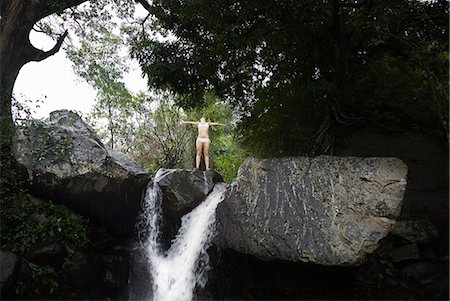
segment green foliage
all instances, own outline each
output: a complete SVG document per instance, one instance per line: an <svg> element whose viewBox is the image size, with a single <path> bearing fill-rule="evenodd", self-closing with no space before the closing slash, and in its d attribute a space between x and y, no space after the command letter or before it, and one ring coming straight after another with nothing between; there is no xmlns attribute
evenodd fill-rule
<svg viewBox="0 0 450 301"><path fill-rule="evenodd" d="M48 17L40 20L35 25L39 30L55 39L67 28L71 34L75 33L78 39L69 40L65 40L66 46L66 50L73 50L74 47L78 47L77 43L80 41L93 41L102 36L101 30L111 32L118 28L118 23L119 18L124 19L128 19L132 17L135 11L136 5L134 1L120 0L106 0L86 1L86 3L67 9L69 2L60 0L51 0L49 5L54 13Z"/></svg>
<svg viewBox="0 0 450 301"><path fill-rule="evenodd" d="M58 275L53 267L47 266L42 266L31 263L29 265L31 272L31 286L30 290L26 290L26 286L23 281L19 281L16 283L15 290L16 294L21 297L31 297L38 298L51 297L55 293L59 286L57 281Z"/></svg>
<svg viewBox="0 0 450 301"><path fill-rule="evenodd" d="M87 241L87 220L71 211L64 206L50 202L38 202L31 200L28 196L24 195L11 205L9 206L2 205L0 209L1 217L1 241L2 249L8 250L20 255L25 255L35 243L45 241L58 243L62 245L70 256L76 248L84 245Z"/></svg>
<svg viewBox="0 0 450 301"><path fill-rule="evenodd" d="M179 121L186 116L184 111L174 104L174 96L167 93L153 93L152 95L141 92L136 95L129 94L129 101L121 101L111 109L113 117L110 122L104 122L104 114L100 113L101 102L97 103L93 111L89 116L89 120L94 126L101 139L111 142L110 136L115 140L110 145L116 149L132 156L143 166L153 172L161 168L185 168L189 166L190 158L192 154L187 146L194 139L193 133L188 128L179 126Z"/></svg>
<svg viewBox="0 0 450 301"><path fill-rule="evenodd" d="M125 86L123 82L123 76L128 70L125 58L120 53L124 45L123 41L119 35L112 33L110 28L105 24L97 24L88 36L83 39L79 49L74 48L68 51L68 56L74 63L74 68L77 74L83 78L93 87L97 90L97 101L94 106L90 117L92 121L96 121L101 124L106 124L99 133L100 137L104 139L111 149L120 146L127 145L127 141L120 140L121 135L119 134L127 130L127 123L132 116L135 99Z"/></svg>
<svg viewBox="0 0 450 301"><path fill-rule="evenodd" d="M206 89L210 89L240 111L242 123L239 127L241 139L248 149L259 155L267 155L282 151L286 153L299 152L295 147L300 144L305 135L310 135L320 123L325 104L324 95L329 94L333 87L330 83L330 76L321 70L331 70L335 59L329 53L333 46L333 41L328 34L328 8L326 2L320 1L266 1L240 3L225 1L212 3L205 1L189 1L185 6L173 1L154 1L152 11L161 27L172 32L179 39L167 41L136 39L133 55L139 60L144 71L149 75L151 87L158 88L169 88L179 93L188 94L197 94ZM199 99L191 98L191 103L185 101L182 106L191 108ZM303 135L296 135L299 128Z"/></svg>
<svg viewBox="0 0 450 301"><path fill-rule="evenodd" d="M32 291L32 295L40 297L47 296L51 296L55 292L58 287L57 274L53 268L49 266L40 266L32 263L28 263L32 272L32 280L33 286Z"/></svg>
<svg viewBox="0 0 450 301"><path fill-rule="evenodd" d="M97 102L95 103L91 112L87 118L96 128L100 139L111 148L120 150L122 149L126 149L129 144L130 136L133 130L130 126L130 120L132 120L134 113L135 99L123 85L116 85L117 90L106 92L108 93L98 93L97 98Z"/></svg>
<svg viewBox="0 0 450 301"><path fill-rule="evenodd" d="M157 148L161 150L158 161L160 167L167 168L184 167L189 165L189 153L187 147L192 137L192 133L188 128L180 126L179 123L185 114L178 106L174 105L173 100L167 96L159 100L158 106L150 116L152 121L147 126L155 140Z"/></svg>
<svg viewBox="0 0 450 301"><path fill-rule="evenodd" d="M205 117L207 121L223 123L227 126L216 126L210 127L210 135L211 143L209 152L210 156L211 165L213 169L220 173L227 183L231 183L236 176L239 167L247 156L247 152L241 147L241 142L238 140L235 129L233 127L233 110L231 106L221 101L213 93L206 93L202 101L204 105L188 111L188 118L191 120L198 120L202 117Z"/></svg>
<svg viewBox="0 0 450 301"><path fill-rule="evenodd" d="M35 109L39 108L44 102L42 99L34 99L34 100L27 98L23 98L23 95L21 100L20 103L14 95L13 96L11 105L12 111L13 119L16 125L20 125L22 122L27 121L32 119L32 114L36 113Z"/></svg>
<svg viewBox="0 0 450 301"><path fill-rule="evenodd" d="M66 1L56 0L50 0L52 1L48 1L48 5L50 6L52 11L53 11L57 14L61 14L67 6L68 5L64 2Z"/></svg>
<svg viewBox="0 0 450 301"><path fill-rule="evenodd" d="M352 42L362 43L358 46L365 51L359 54L364 64L355 65L355 75L364 74L363 78L355 78L351 80L359 84L353 86L353 98L347 100L348 105L352 106L361 115L379 122L384 120L408 122L414 126L422 127L439 135L448 132L448 44L447 3L440 1L425 2L417 1L379 1L372 11L363 10L355 12L348 24L349 30L359 30L363 28L365 36Z"/></svg>
<svg viewBox="0 0 450 301"><path fill-rule="evenodd" d="M74 63L74 68L76 73L97 89L106 93L115 88L114 85L118 83L122 78L124 73L128 71L128 67L124 62L124 58L118 53L123 45L123 41L119 36L109 32L108 28L98 27L98 36L92 34L84 40L83 40L79 49L71 49L68 53L69 57Z"/></svg>
<svg viewBox="0 0 450 301"><path fill-rule="evenodd" d="M142 98L138 106L135 107L135 113L134 140L133 153L135 158L147 167L154 171L160 168L185 168L189 165L191 153L188 147L189 142L193 139L192 132L187 128L179 125L180 120L184 118L185 114L184 111L174 104L174 96L170 94L157 94L151 97L149 96Z"/></svg>
<svg viewBox="0 0 450 301"><path fill-rule="evenodd" d="M32 275L33 285L33 294L36 296L48 296L54 293L58 286L57 275L55 271L52 267L48 266L40 266L36 264L29 263Z"/></svg>
<svg viewBox="0 0 450 301"><path fill-rule="evenodd" d="M267 156L292 155L308 152L314 144L312 138L324 121L332 116L335 122L345 123L335 116L346 116L351 120L392 124L401 123L413 128L419 127L447 136L448 130L448 1L390 0L370 1L281 1L265 0L256 2L210 1L157 1L152 2L150 13L157 19L154 28L163 33L171 32L176 39L158 39L136 32L133 41L132 56L138 59L144 72L148 75L150 88L169 89L184 96L179 103L186 109L204 103L199 97L205 91L212 91L233 105L241 114L239 133L246 148L256 155Z"/></svg>
<svg viewBox="0 0 450 301"><path fill-rule="evenodd" d="M42 166L51 163L57 162L66 157L72 146L72 142L69 136L64 132L57 132L48 130L46 124L38 120L26 120L27 125L24 128L24 134L29 140L31 144L28 151L32 153L26 154L26 156L34 160L33 164L37 166Z"/></svg>
<svg viewBox="0 0 450 301"><path fill-rule="evenodd" d="M217 138L212 146L212 151L211 157L213 161L214 169L223 176L225 182L230 183L233 181L237 174L237 172L240 166L246 158L246 152L241 148L239 143L231 133L227 135L222 135Z"/></svg>
<svg viewBox="0 0 450 301"><path fill-rule="evenodd" d="M21 191L13 202L8 204L3 201L0 208L1 228L0 226L1 238L1 248L12 252L21 256L25 256L35 244L45 242L58 243L65 249L66 255L65 261L68 262L69 258L73 255L75 249L83 246L88 242L87 231L87 220L69 210L65 206L39 200L33 199ZM32 274L31 291L26 289L24 283L19 281L16 286L16 293L22 297L31 297L38 298L49 297L55 292L58 287L58 282L59 272L48 266L40 266L29 262Z"/></svg>

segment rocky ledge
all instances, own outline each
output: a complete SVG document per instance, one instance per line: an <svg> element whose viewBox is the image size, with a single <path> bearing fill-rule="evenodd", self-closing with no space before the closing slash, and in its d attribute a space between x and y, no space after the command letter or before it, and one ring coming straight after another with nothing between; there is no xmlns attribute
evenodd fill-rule
<svg viewBox="0 0 450 301"><path fill-rule="evenodd" d="M63 203L76 212L88 217L93 223L105 227L112 233L118 236L129 236L134 230L136 217L140 209L140 201L142 192L151 177L147 171L139 166L129 156L106 147L98 138L91 127L87 124L75 113L65 110L52 112L47 120L33 120L17 129L14 139L14 154L16 159L27 172L31 192L37 196Z"/></svg>
<svg viewBox="0 0 450 301"><path fill-rule="evenodd" d="M320 156L313 158L303 157L272 159L247 159L240 168L236 181L232 186L229 196L218 206L217 215L219 235L215 241L221 248L231 248L238 252L252 255L265 260L282 259L280 260L310 262L325 265L352 265L360 263L365 256L376 249L381 238L387 235L399 215L406 186L407 167L401 160L394 158L373 158Z"/></svg>
<svg viewBox="0 0 450 301"><path fill-rule="evenodd" d="M211 192L216 182L223 182L223 179L221 175L213 171L188 170L184 169L160 169L155 176L155 181L161 189L163 197L162 204L164 212L171 217L175 218L179 218L190 211L206 199L207 195Z"/></svg>

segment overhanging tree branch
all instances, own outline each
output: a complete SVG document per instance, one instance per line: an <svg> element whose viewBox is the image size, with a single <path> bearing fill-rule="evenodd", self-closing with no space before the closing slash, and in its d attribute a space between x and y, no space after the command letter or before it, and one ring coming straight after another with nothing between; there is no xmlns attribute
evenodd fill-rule
<svg viewBox="0 0 450 301"><path fill-rule="evenodd" d="M54 1L30 1L32 5L31 4L29 9L31 9L33 13L31 16L31 21L37 22L37 21L54 13L61 13L65 9L73 7L81 4L88 1L86 0L59 0L58 3L61 11L56 10Z"/></svg>
<svg viewBox="0 0 450 301"><path fill-rule="evenodd" d="M151 6L148 1L144 0L135 0L139 3L148 11L150 12L151 8Z"/></svg>
<svg viewBox="0 0 450 301"><path fill-rule="evenodd" d="M55 54L59 51L64 40L68 33L67 29L65 31L58 39L54 47L48 51L44 51L36 48L30 44L31 49L30 58L31 61L41 61Z"/></svg>

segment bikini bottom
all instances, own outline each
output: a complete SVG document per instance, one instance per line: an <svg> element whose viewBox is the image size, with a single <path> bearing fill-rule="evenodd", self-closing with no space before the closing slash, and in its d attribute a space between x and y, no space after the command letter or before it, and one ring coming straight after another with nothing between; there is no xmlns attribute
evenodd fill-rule
<svg viewBox="0 0 450 301"><path fill-rule="evenodd" d="M203 143L210 143L210 139L208 138L198 138L197 137L196 142Z"/></svg>

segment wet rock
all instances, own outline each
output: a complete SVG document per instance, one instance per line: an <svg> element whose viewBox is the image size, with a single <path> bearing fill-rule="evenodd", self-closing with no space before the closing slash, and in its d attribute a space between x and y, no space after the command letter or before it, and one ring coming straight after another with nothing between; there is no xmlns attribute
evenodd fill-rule
<svg viewBox="0 0 450 301"><path fill-rule="evenodd" d="M0 289L1 287L2 296L9 291L16 281L19 269L19 258L14 254L10 252L4 251L0 251L0 266L1 284Z"/></svg>
<svg viewBox="0 0 450 301"><path fill-rule="evenodd" d="M17 283L20 283L19 295L22 296L27 296L31 294L32 293L33 285L33 281L32 274L33 274L28 261L23 258L21 258L20 263L20 268L17 279ZM14 298L17 298L16 292L14 292ZM18 285L14 286L17 290L18 286Z"/></svg>
<svg viewBox="0 0 450 301"><path fill-rule="evenodd" d="M438 236L438 231L436 227L432 223L425 219L419 219L417 220L401 220L396 222L391 230L392 234L403 238L413 243L429 243Z"/></svg>
<svg viewBox="0 0 450 301"><path fill-rule="evenodd" d="M387 235L400 212L406 185L407 167L397 158L367 158L320 156L315 158L302 157L273 159L247 159L240 168L236 181L232 186L230 196L218 206L217 213L219 236L215 242L223 248L229 248L265 259L277 259L310 262L328 265L348 265L357 264L363 260L366 254L373 252L377 247L380 239Z"/></svg>
<svg viewBox="0 0 450 301"><path fill-rule="evenodd" d="M425 258L432 261L436 259L437 258L435 253L432 248L426 245L420 249L420 254Z"/></svg>
<svg viewBox="0 0 450 301"><path fill-rule="evenodd" d="M420 281L420 283L425 284L432 282L435 278L441 275L441 273L439 269L435 264L428 262L424 262L420 261L422 262L416 262L412 264L406 266L401 269L403 273Z"/></svg>
<svg viewBox="0 0 450 301"><path fill-rule="evenodd" d="M392 288L397 287L399 283L394 278L390 277L386 277L384 281L385 285L390 288Z"/></svg>
<svg viewBox="0 0 450 301"><path fill-rule="evenodd" d="M211 192L215 183L222 180L222 177L217 173L213 171L188 170L178 169L160 169L155 176L155 180L161 189L163 194L163 201L162 205L165 213L166 213L172 217L178 218L190 211L206 199L207 195Z"/></svg>
<svg viewBox="0 0 450 301"><path fill-rule="evenodd" d="M392 261L396 263L408 260L417 259L420 257L419 254L419 250L417 245L415 244L411 244L407 245L398 247L392 249L390 255L392 259Z"/></svg>
<svg viewBox="0 0 450 301"><path fill-rule="evenodd" d="M101 259L99 255L95 253L84 251L77 250L73 255L70 260L70 265L67 269L66 275L69 281L71 286L81 289L87 289L94 288L98 285L100 277L101 265Z"/></svg>
<svg viewBox="0 0 450 301"><path fill-rule="evenodd" d="M148 266L148 260L146 256L142 250L131 252L130 261L131 268L130 269L130 273L129 290L130 294L128 297L129 300L152 300L152 278L150 270Z"/></svg>
<svg viewBox="0 0 450 301"><path fill-rule="evenodd" d="M291 262L279 260L262 260L246 254L238 253L230 249L218 250L219 254L215 255L211 251L216 248L212 247L209 252L212 271L209 276L206 291L199 291L200 295L196 295L194 299L203 300L353 300L359 300L352 296L352 290L355 286L354 267L327 266L298 262Z"/></svg>
<svg viewBox="0 0 450 301"><path fill-rule="evenodd" d="M108 290L114 290L122 288L126 286L129 278L130 264L126 257L122 255L113 254L109 255L103 255L102 258L103 264L102 283L102 287Z"/></svg>
<svg viewBox="0 0 450 301"><path fill-rule="evenodd" d="M391 261L391 253L394 247L392 241L385 239L384 239L380 241L380 245L376 253L378 254L381 263L386 263ZM388 234L387 238L391 237Z"/></svg>
<svg viewBox="0 0 450 301"><path fill-rule="evenodd" d="M119 241L104 229L100 228L96 228L90 233L89 238L90 243L95 249L100 250L105 250L111 248Z"/></svg>
<svg viewBox="0 0 450 301"><path fill-rule="evenodd" d="M43 121L35 120L17 130L14 139L14 156L21 165L27 171L30 190L36 196L64 203L73 210L88 217L94 223L104 226L114 234L125 237L134 231L135 219L139 211L142 190L148 182L150 177L146 170L137 165L129 156L108 148L103 145L91 127L87 124L75 113L65 110L50 112L50 117Z"/></svg>
<svg viewBox="0 0 450 301"><path fill-rule="evenodd" d="M434 278L432 282L426 284L426 287L433 300L449 300L449 276L447 275L440 275L435 278Z"/></svg>
<svg viewBox="0 0 450 301"><path fill-rule="evenodd" d="M60 268L64 262L65 257L66 253L62 246L56 243L52 243L44 242L45 243L40 243L33 246L26 256L27 260L38 265L45 266L50 266L56 269Z"/></svg>

